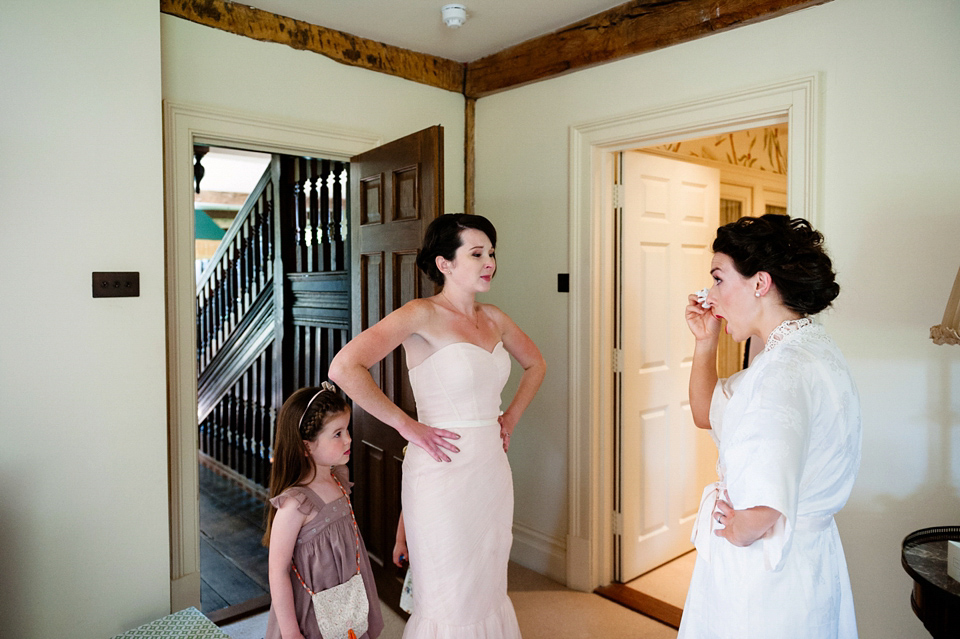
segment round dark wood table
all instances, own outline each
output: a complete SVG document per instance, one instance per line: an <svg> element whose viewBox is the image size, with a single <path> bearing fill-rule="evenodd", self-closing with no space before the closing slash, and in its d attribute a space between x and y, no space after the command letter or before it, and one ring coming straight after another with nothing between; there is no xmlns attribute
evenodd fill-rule
<svg viewBox="0 0 960 639"><path fill-rule="evenodd" d="M960 639L960 582L947 575L947 541L960 541L960 525L920 529L906 536L902 544L901 558L904 569L914 579L914 587L911 596L911 604L914 612L935 639Z"/></svg>

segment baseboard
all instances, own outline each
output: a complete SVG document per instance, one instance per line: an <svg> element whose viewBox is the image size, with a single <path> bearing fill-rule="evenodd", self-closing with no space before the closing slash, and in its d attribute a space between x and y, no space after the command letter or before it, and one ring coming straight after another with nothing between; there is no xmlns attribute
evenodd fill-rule
<svg viewBox="0 0 960 639"><path fill-rule="evenodd" d="M513 544L511 552L511 560L523 566L548 577L562 584L566 584L566 547L564 539L552 536L522 524L515 522L513 526Z"/></svg>

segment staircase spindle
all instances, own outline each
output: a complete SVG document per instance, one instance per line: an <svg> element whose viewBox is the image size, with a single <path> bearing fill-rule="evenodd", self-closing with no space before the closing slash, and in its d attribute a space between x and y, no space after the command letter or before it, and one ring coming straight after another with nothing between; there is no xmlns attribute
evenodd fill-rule
<svg viewBox="0 0 960 639"><path fill-rule="evenodd" d="M271 461L269 455L273 440L272 436L271 419L272 412L270 402L272 395L273 380L272 371L272 348L268 348L261 356L260 360L261 380L259 400L261 408L257 434L258 454L257 475L254 481L263 486L268 486Z"/></svg>
<svg viewBox="0 0 960 639"><path fill-rule="evenodd" d="M340 162L335 162L333 167L334 175L333 202L332 206L333 212L330 231L332 260L331 265L333 270L339 271L346 270L346 263L344 239L344 192L347 176L344 163Z"/></svg>
<svg viewBox="0 0 960 639"><path fill-rule="evenodd" d="M306 237L308 222L306 212L307 205L305 192L306 172L306 162L304 158L297 158L293 163L295 168L293 200L296 223L298 229L296 247L296 272L303 272L306 267Z"/></svg>
<svg viewBox="0 0 960 639"><path fill-rule="evenodd" d="M318 248L321 240L322 232L319 227L317 177L317 160L313 158L308 160L304 159L307 172L307 181L309 185L309 234L310 241L307 247L307 260L305 266L305 272L313 272L319 269Z"/></svg>
<svg viewBox="0 0 960 639"><path fill-rule="evenodd" d="M330 246L331 238L330 215L330 182L331 174L330 170L331 160L321 160L320 182L321 186L319 197L320 212L319 225L319 233L321 237L319 251L318 269L324 272L331 271L331 259Z"/></svg>

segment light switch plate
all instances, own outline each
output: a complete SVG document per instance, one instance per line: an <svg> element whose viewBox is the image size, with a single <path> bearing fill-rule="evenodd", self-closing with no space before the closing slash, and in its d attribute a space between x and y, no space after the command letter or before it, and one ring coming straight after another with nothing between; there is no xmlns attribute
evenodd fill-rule
<svg viewBox="0 0 960 639"><path fill-rule="evenodd" d="M92 283L93 298L104 297L139 297L139 272L93 272Z"/></svg>

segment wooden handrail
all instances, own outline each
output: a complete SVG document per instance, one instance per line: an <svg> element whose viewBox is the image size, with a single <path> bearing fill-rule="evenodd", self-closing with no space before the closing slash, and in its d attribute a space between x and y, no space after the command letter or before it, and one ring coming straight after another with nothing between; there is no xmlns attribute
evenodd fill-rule
<svg viewBox="0 0 960 639"><path fill-rule="evenodd" d="M273 275L275 194L273 187L272 168L268 167L249 196L225 235L213 257L199 278L197 289L197 355L198 371L201 375L250 310L253 302L264 291Z"/></svg>

